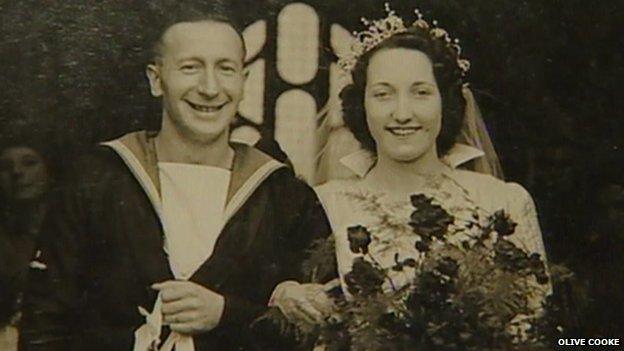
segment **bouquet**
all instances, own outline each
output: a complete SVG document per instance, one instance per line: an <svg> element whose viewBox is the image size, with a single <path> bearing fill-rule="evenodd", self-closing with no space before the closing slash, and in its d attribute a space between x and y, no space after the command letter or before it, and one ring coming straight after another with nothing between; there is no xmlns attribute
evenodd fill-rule
<svg viewBox="0 0 624 351"><path fill-rule="evenodd" d="M564 331L558 323L560 309L550 294L553 282L568 279L571 274L565 268L557 267L549 273L542 257L537 253L527 252L514 243L515 222L503 209L488 215L476 206L452 211L460 216L454 217L431 197L421 194L411 196L409 217L397 207L383 206L378 197L364 194L349 194L365 208L375 220L371 226L356 225L348 228L349 247L355 258L350 272L344 276L347 291L334 295L335 305L334 312L324 325L313 326L298 322L291 326L301 339L312 340L320 350L550 350L550 344ZM315 245L304 268L310 272L326 271L335 247L329 241ZM379 256L394 251L394 263L390 265L379 263ZM413 246L412 250L395 250L393 243L407 241Z"/></svg>

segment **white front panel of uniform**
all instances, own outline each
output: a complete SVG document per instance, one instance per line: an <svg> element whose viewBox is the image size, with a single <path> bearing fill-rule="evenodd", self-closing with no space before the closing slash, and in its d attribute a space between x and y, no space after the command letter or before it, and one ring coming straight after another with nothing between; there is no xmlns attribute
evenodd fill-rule
<svg viewBox="0 0 624 351"><path fill-rule="evenodd" d="M162 162L158 164L159 169L165 238L165 249L168 253L170 265L176 279L187 279L212 255L215 244L224 225L224 209L231 175L230 171L220 168L198 165Z"/></svg>

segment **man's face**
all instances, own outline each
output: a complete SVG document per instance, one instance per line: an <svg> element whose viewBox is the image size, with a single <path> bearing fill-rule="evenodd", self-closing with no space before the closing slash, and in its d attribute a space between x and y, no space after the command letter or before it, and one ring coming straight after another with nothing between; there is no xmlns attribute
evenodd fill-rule
<svg viewBox="0 0 624 351"><path fill-rule="evenodd" d="M230 123L237 111L239 103L242 99L245 76L243 69L244 45L239 35L229 24L212 21L178 23L170 27L162 37L160 59L157 64L148 66L147 71L153 96L163 97L163 113L162 132L169 132L171 128L175 129L175 133L185 139L202 143L211 142L225 136L227 138Z"/></svg>

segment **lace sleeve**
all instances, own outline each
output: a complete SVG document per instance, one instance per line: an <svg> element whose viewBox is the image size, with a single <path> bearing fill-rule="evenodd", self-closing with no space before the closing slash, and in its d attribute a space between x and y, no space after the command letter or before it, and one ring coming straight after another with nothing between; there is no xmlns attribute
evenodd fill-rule
<svg viewBox="0 0 624 351"><path fill-rule="evenodd" d="M526 189L519 185L514 183L508 185L512 191L508 206L508 209L513 220L517 222L516 232L511 237L515 244L522 248L529 253L539 253L547 266L547 259L535 205L533 199ZM535 286L534 294L529 297L529 306L539 315L542 310L542 305L547 295L552 294L552 287L551 283L544 285L538 284L535 279L531 279L529 283ZM517 321L532 317L523 315L517 317Z"/></svg>
<svg viewBox="0 0 624 351"><path fill-rule="evenodd" d="M539 253L546 261L546 254L535 205L533 199L526 189L517 184L509 184L512 190L512 194L508 208L512 219L517 222L516 234L511 237L515 237L515 243L530 253Z"/></svg>

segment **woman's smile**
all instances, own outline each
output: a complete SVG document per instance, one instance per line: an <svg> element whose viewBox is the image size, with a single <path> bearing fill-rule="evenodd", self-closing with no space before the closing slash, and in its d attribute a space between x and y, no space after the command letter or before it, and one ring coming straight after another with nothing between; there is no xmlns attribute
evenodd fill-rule
<svg viewBox="0 0 624 351"><path fill-rule="evenodd" d="M397 126L395 127L391 126L385 128L387 131L396 136L409 136L415 134L419 131L423 129L422 126Z"/></svg>

